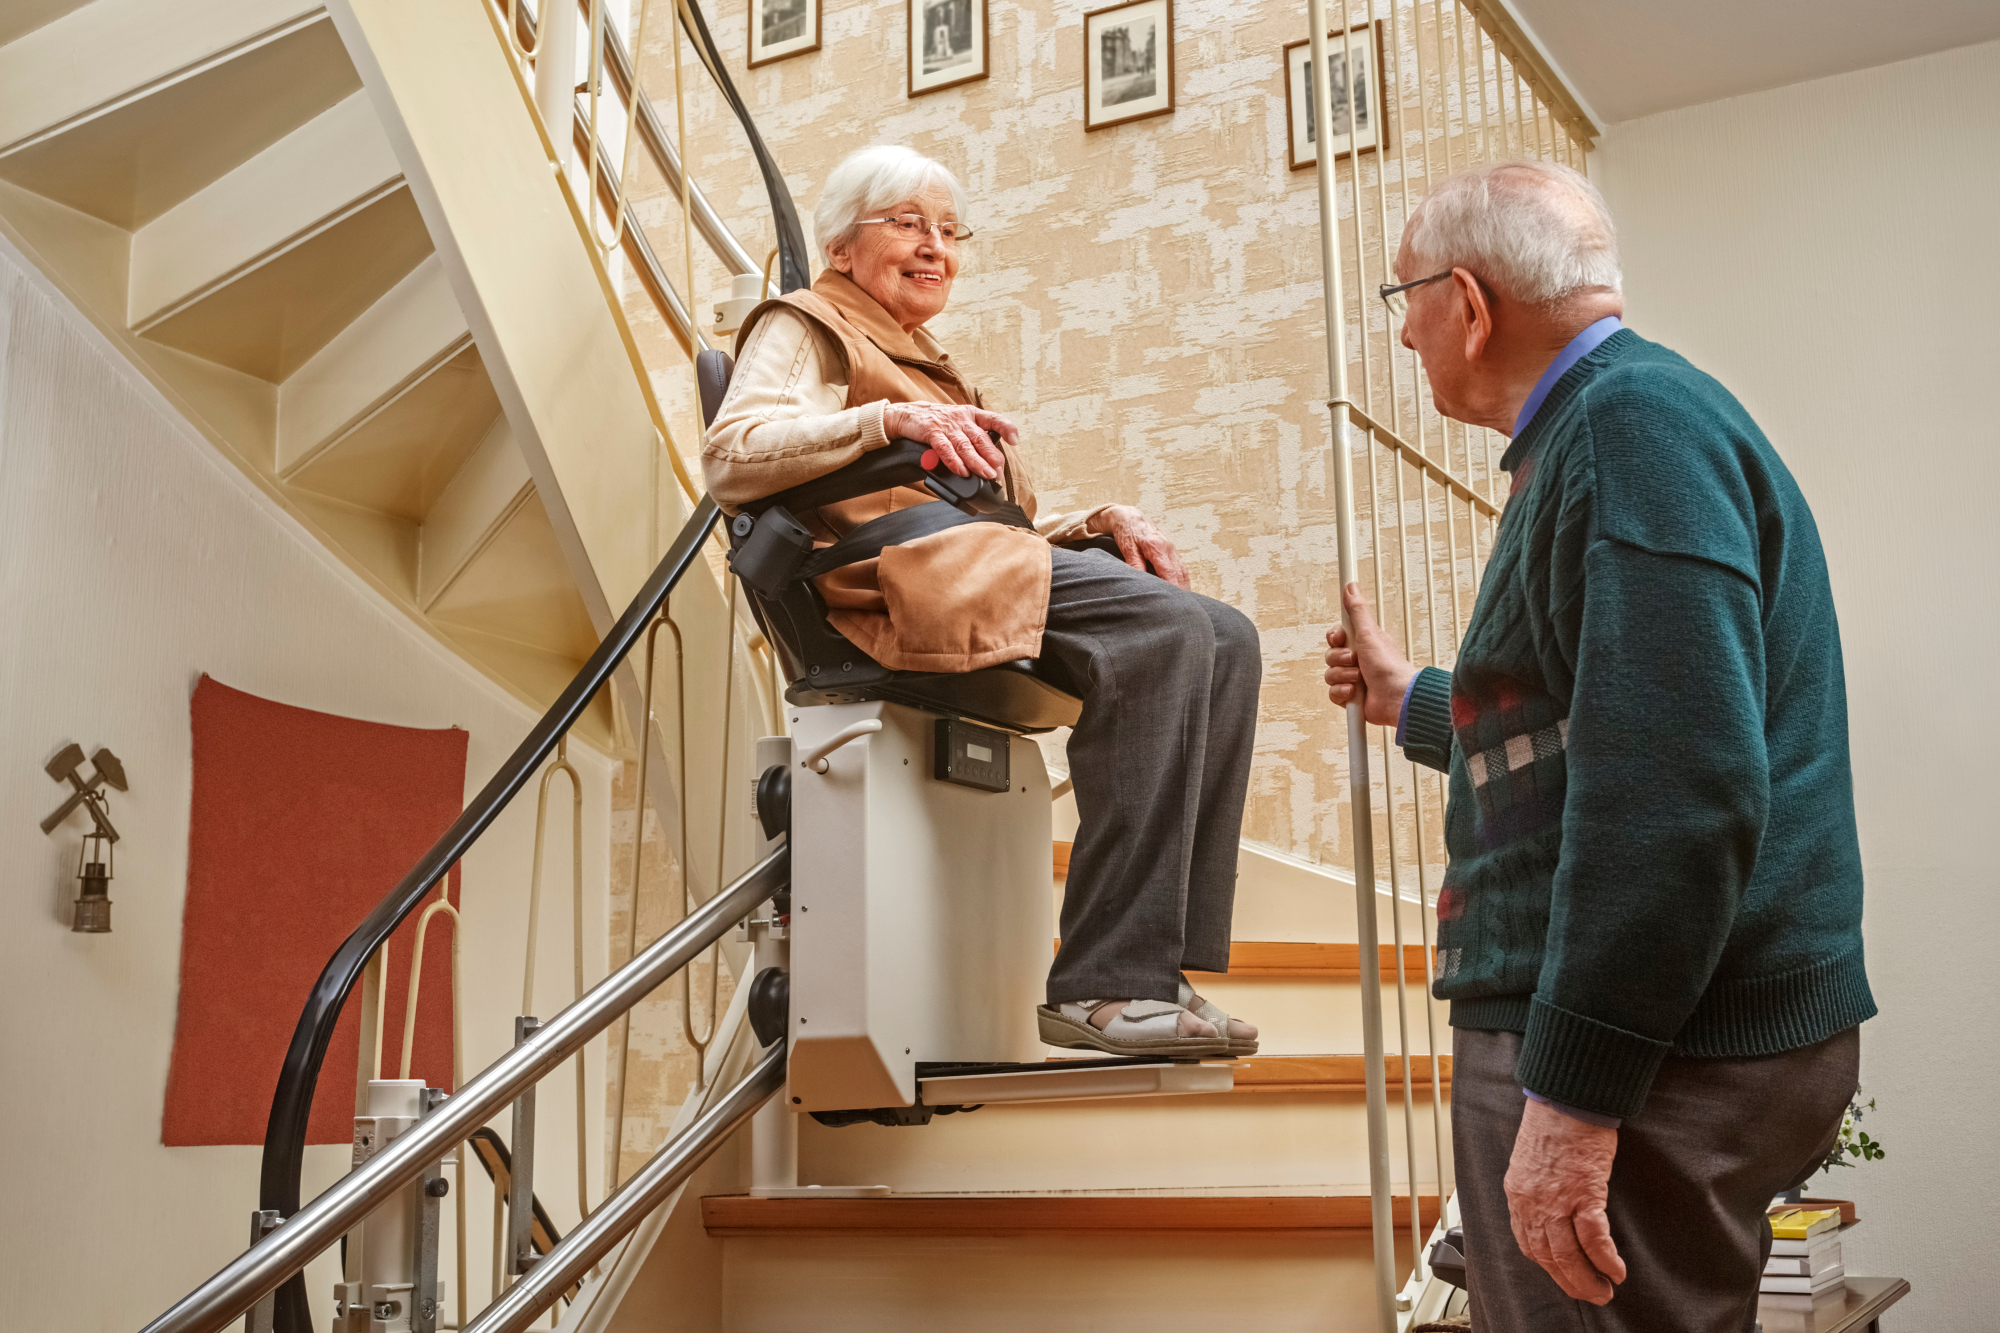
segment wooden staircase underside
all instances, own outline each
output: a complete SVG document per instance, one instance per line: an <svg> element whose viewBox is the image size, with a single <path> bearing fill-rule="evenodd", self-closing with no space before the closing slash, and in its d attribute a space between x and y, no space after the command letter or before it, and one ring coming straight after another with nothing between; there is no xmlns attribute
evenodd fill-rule
<svg viewBox="0 0 2000 1333"><path fill-rule="evenodd" d="M598 643L572 561L566 557L389 137L327 10L308 0L218 0L203 5L140 0L24 0L15 21L0 17L0 228L218 449L374 589L529 707L542 711ZM579 724L585 737L605 745L614 733L606 697Z"/></svg>

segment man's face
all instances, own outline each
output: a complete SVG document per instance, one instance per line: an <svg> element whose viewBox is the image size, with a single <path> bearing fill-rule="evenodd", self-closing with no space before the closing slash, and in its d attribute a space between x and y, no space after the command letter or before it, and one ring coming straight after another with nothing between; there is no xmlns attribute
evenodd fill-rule
<svg viewBox="0 0 2000 1333"><path fill-rule="evenodd" d="M1418 355L1426 373L1438 411L1451 418L1464 419L1461 415L1470 369L1466 359L1465 299L1459 281L1454 278L1413 288L1404 295L1408 306L1399 341ZM1396 281L1405 282L1431 276L1431 272L1419 272L1407 245L1402 245L1395 261Z"/></svg>

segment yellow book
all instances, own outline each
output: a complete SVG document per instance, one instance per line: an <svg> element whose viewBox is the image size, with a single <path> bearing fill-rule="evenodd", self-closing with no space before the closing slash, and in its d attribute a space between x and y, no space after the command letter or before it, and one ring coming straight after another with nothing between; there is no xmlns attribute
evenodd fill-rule
<svg viewBox="0 0 2000 1333"><path fill-rule="evenodd" d="M1781 1208L1771 1212L1769 1220L1773 1238L1801 1240L1837 1229L1840 1225L1841 1214L1839 1208L1827 1209Z"/></svg>

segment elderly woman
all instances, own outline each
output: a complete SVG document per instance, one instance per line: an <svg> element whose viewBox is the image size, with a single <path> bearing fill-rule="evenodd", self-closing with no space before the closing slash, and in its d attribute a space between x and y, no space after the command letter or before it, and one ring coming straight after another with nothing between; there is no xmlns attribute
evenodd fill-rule
<svg viewBox="0 0 2000 1333"><path fill-rule="evenodd" d="M1235 609L1191 591L1175 546L1135 507L1109 503L1075 514L1040 515L1013 421L992 411L924 326L947 306L968 229L962 187L946 168L903 147L873 147L850 156L829 176L814 219L827 267L812 287L762 304L743 323L731 388L706 436L702 470L711 493L726 509L796 486L900 438L924 442L952 472L995 480L1034 527L975 522L918 537L818 579L832 626L888 669L964 672L1023 658L1048 658L1082 690L1082 709L1067 747L1080 819L1061 915L1061 942L1037 1016L1043 1039L1053 1045L1136 1055L1241 1055L1256 1050L1256 1029L1196 995L1181 970L1226 971L1240 826L1251 758L1261 664L1255 627ZM873 517L935 499L907 486L797 515L825 546ZM1060 544L1098 534L1113 536L1125 559Z"/></svg>

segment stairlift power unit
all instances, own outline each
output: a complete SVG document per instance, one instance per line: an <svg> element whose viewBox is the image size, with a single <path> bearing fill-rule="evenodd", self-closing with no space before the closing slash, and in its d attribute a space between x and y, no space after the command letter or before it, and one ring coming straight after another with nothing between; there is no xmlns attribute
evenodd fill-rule
<svg viewBox="0 0 2000 1333"><path fill-rule="evenodd" d="M918 1065L1041 1061L1046 1053L1035 1026L1054 940L1050 785L1039 747L1031 740L885 700L791 708L791 835L793 859L789 1015L789 1110L804 1112L911 1106L918 1101ZM802 758L849 730L855 735L825 756L823 774L803 765Z"/></svg>

